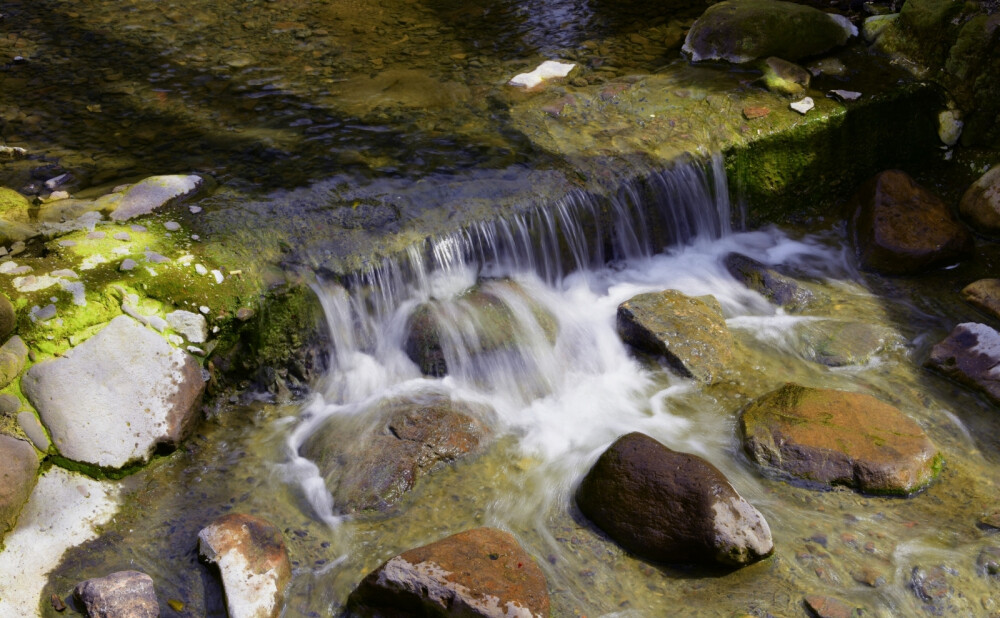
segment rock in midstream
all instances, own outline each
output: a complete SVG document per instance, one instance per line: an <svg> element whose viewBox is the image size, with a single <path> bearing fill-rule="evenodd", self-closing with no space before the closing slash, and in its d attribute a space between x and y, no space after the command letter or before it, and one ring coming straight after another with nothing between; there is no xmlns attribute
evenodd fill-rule
<svg viewBox="0 0 1000 618"><path fill-rule="evenodd" d="M752 460L763 466L806 481L823 485L847 485L862 491L877 494L908 495L925 488L940 471L943 458L918 424L895 407L866 394L805 387L792 383L787 384L757 399L742 410L739 419L739 428L744 448Z"/></svg>
<svg viewBox="0 0 1000 618"><path fill-rule="evenodd" d="M973 238L966 228L954 218L944 202L914 181L910 176L900 170L889 170L880 173L863 185L852 199L851 234L862 268L890 275L918 274L928 269L953 264L967 256L973 248Z"/></svg>
<svg viewBox="0 0 1000 618"><path fill-rule="evenodd" d="M1000 279L983 279L974 282L965 287L962 291L962 296L965 301L994 318L1000 320Z"/></svg>
<svg viewBox="0 0 1000 618"><path fill-rule="evenodd" d="M627 550L645 559L663 563L711 562L729 566L743 566L761 559L774 550L769 526L761 513L741 497L717 468L698 456L674 451L645 434L634 432L618 438L600 457L584 478L576 493L576 501L582 513Z"/></svg>
<svg viewBox="0 0 1000 618"><path fill-rule="evenodd" d="M21 380L21 387L51 433L55 446L64 457L83 463L110 468L120 468L131 463L147 461L158 446L175 447L185 436L193 421L205 385L198 362L187 353L172 347L159 335L127 316L118 316L95 335L65 353L63 357L42 361L31 367Z"/></svg>
<svg viewBox="0 0 1000 618"><path fill-rule="evenodd" d="M992 168L970 186L961 199L959 206L959 212L977 231L990 234L1000 233L1000 164Z"/></svg>
<svg viewBox="0 0 1000 618"><path fill-rule="evenodd" d="M546 618L551 611L545 576L531 557L510 534L493 528L478 528L451 536L425 546L409 550L387 561L364 578L348 600L348 615L368 618L396 616L459 616L469 618Z"/></svg>
<svg viewBox="0 0 1000 618"><path fill-rule="evenodd" d="M708 384L717 383L733 358L734 341L715 298L707 300L689 297L674 290L641 294L622 303L617 309L617 329L623 341L641 350L666 357L671 366L682 375Z"/></svg>
<svg viewBox="0 0 1000 618"><path fill-rule="evenodd" d="M29 498L36 483L39 466L39 460L34 449L30 443L7 435L0 434L0 465L0 542L9 530L13 529L20 511Z"/></svg>
<svg viewBox="0 0 1000 618"><path fill-rule="evenodd" d="M807 289L790 277L782 274L762 263L740 253L729 253L723 259L723 263L731 275L746 286L762 295L770 301L791 311L802 310L815 300L811 291Z"/></svg>
<svg viewBox="0 0 1000 618"><path fill-rule="evenodd" d="M961 383L972 387L984 393L995 403L1000 404L1000 372L996 369L1000 362L1000 332L984 324L970 322L957 325L946 339L934 346L926 363L927 366Z"/></svg>
<svg viewBox="0 0 1000 618"><path fill-rule="evenodd" d="M90 618L157 618L160 614L152 578L147 574L136 571L120 571L101 578L90 579L80 583L75 587L74 595L85 607Z"/></svg>
<svg viewBox="0 0 1000 618"><path fill-rule="evenodd" d="M493 415L487 406L452 400L447 394L434 391L410 397L382 400L355 418L335 415L326 420L302 445L299 452L318 466L334 499L335 508L342 514L386 512L394 507L419 480L440 465L480 452L485 445L489 432L486 421Z"/></svg>
<svg viewBox="0 0 1000 618"><path fill-rule="evenodd" d="M291 580L292 572L284 537L279 529L270 522L262 518L246 514L232 513L220 517L198 533L199 555L208 562L217 566L222 578L229 618L276 618L282 614L286 586Z"/></svg>

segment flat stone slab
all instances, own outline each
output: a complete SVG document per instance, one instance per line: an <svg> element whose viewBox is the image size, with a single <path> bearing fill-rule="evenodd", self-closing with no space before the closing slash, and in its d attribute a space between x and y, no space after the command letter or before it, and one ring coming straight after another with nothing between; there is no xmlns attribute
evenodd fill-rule
<svg viewBox="0 0 1000 618"><path fill-rule="evenodd" d="M835 390L809 388L788 382L782 387L755 400L742 411L738 422L744 448L750 457L759 464L809 482L825 485L846 485L868 493L907 495L924 488L940 472L942 457L918 424L896 408L869 395Z"/></svg>
<svg viewBox="0 0 1000 618"><path fill-rule="evenodd" d="M204 389L200 367L193 357L171 346L160 336L126 316L119 316L94 336L69 351L61 358L44 361L33 366L22 379L21 388L38 411L59 452L69 459L106 468L120 468L131 463L148 461L158 445L176 446L185 435Z"/></svg>
<svg viewBox="0 0 1000 618"><path fill-rule="evenodd" d="M983 392L995 403L1000 404L1000 332L984 324L970 322L957 325L946 339L934 346L926 363L927 366L961 383L972 387Z"/></svg>
<svg viewBox="0 0 1000 618"><path fill-rule="evenodd" d="M169 203L193 195L204 185L204 179L196 175L166 175L146 178L125 190L110 216L112 220L120 221L151 213Z"/></svg>

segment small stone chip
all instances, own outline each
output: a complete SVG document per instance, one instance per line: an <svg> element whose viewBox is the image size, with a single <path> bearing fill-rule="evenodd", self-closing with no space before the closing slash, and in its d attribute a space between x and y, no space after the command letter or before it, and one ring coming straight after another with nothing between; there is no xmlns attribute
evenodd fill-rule
<svg viewBox="0 0 1000 618"><path fill-rule="evenodd" d="M750 120L766 117L770 114L771 110L765 106L749 106L743 108L742 112L745 119Z"/></svg>
<svg viewBox="0 0 1000 618"><path fill-rule="evenodd" d="M854 91L836 89L829 91L829 97L845 102L854 101L858 99L862 96L862 93Z"/></svg>
<svg viewBox="0 0 1000 618"><path fill-rule="evenodd" d="M87 234L87 239L98 240L103 239L107 236L105 232L92 231Z"/></svg>
<svg viewBox="0 0 1000 618"><path fill-rule="evenodd" d="M195 264L195 269L198 275L205 275L208 273L208 269L206 267L199 263L200 264Z"/></svg>
<svg viewBox="0 0 1000 618"><path fill-rule="evenodd" d="M189 207L189 211L193 214L197 214L201 212L202 208L198 206L193 205Z"/></svg>
<svg viewBox="0 0 1000 618"><path fill-rule="evenodd" d="M790 103L789 107L793 110L803 115L804 115L815 107L815 103L811 97L806 97L801 100Z"/></svg>
<svg viewBox="0 0 1000 618"><path fill-rule="evenodd" d="M180 224L174 221L169 221L164 223L164 227L169 231L176 231L181 228Z"/></svg>
<svg viewBox="0 0 1000 618"><path fill-rule="evenodd" d="M202 305L198 308L201 313L206 315L210 313L211 309L207 306Z"/></svg>

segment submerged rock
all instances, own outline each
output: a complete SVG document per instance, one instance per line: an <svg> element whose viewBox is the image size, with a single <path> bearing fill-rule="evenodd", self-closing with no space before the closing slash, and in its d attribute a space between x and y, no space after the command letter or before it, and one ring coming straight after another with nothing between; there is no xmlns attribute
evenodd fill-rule
<svg viewBox="0 0 1000 618"><path fill-rule="evenodd" d="M712 562L733 566L743 566L769 555L774 548L769 527L763 516L736 492L722 473L707 461L694 455L673 451L652 438L640 433L631 433L617 439L601 456L585 477L576 493L576 500L583 514L626 549L642 558L665 563Z"/></svg>
<svg viewBox="0 0 1000 618"><path fill-rule="evenodd" d="M291 567L285 542L280 530L267 520L250 515L235 513L222 516L198 533L198 554L208 562L217 566L222 578L228 614L232 618L277 618L282 612L286 586L291 579Z"/></svg>
<svg viewBox="0 0 1000 618"><path fill-rule="evenodd" d="M804 355L816 362L831 367L863 364L869 361L877 354L896 344L902 343L901 337L891 328L864 323L835 320L810 320L795 329L795 335L804 347Z"/></svg>
<svg viewBox="0 0 1000 618"><path fill-rule="evenodd" d="M699 299L686 296L674 290L641 294L621 304L617 311L617 329L624 342L648 352L665 356L669 363L682 375L710 384L718 381L732 359L734 342L720 311Z"/></svg>
<svg viewBox="0 0 1000 618"><path fill-rule="evenodd" d="M946 339L934 346L926 363L927 366L961 383L972 387L983 392L995 403L1000 404L1000 371L997 367L1000 363L1000 334L995 329L983 324L970 322L957 325Z"/></svg>
<svg viewBox="0 0 1000 618"><path fill-rule="evenodd" d="M978 309L988 314L993 318L1000 319L1000 279L983 279L972 283L964 288L961 293L964 300Z"/></svg>
<svg viewBox="0 0 1000 618"><path fill-rule="evenodd" d="M898 170L889 170L876 175L856 193L852 201L851 233L862 268L892 275L916 274L928 269L955 263L968 255L974 246L972 236L953 216L943 201L919 185L907 174Z"/></svg>
<svg viewBox="0 0 1000 618"><path fill-rule="evenodd" d="M0 434L0 473L0 541L14 526L18 515L24 505L28 500L36 483L39 461L34 449L30 443L10 436Z"/></svg>
<svg viewBox="0 0 1000 618"><path fill-rule="evenodd" d="M50 431L56 447L63 456L76 461L107 468L120 468L132 463L147 461L158 446L175 447L183 438L192 422L205 385L198 362L189 355L172 347L160 336L126 316L119 316L85 342L71 349L61 358L46 360L31 367L21 380L22 389Z"/></svg>
<svg viewBox="0 0 1000 618"><path fill-rule="evenodd" d="M810 388L788 382L782 387L755 400L742 411L739 418L739 427L745 451L756 463L803 480L824 485L846 485L868 493L907 495L924 488L940 471L943 458L920 427L898 409L869 395L842 391Z"/></svg>
<svg viewBox="0 0 1000 618"><path fill-rule="evenodd" d="M990 234L1000 233L1000 164L991 169L973 183L965 193L960 201L959 210L962 216L978 231Z"/></svg>
<svg viewBox="0 0 1000 618"><path fill-rule="evenodd" d="M725 0L711 6L697 19L688 32L683 48L693 61L722 60L734 63L744 63L761 57L774 56L794 61L805 57L817 55L844 44L852 36L857 35L857 30L846 17L826 13L804 5L776 0Z"/></svg>
<svg viewBox="0 0 1000 618"><path fill-rule="evenodd" d="M850 605L839 599L832 597L821 595L809 595L804 598L805 605L814 617L821 618L852 618L863 614L860 612L856 612Z"/></svg>
<svg viewBox="0 0 1000 618"><path fill-rule="evenodd" d="M111 213L111 219L118 221L127 220L139 216L148 214L170 203L174 203L193 196L205 186L205 181L201 176L193 175L177 175L155 176L147 178L133 185L124 191Z"/></svg>
<svg viewBox="0 0 1000 618"><path fill-rule="evenodd" d="M431 392L409 399L386 399L355 419L335 415L323 423L302 445L299 452L318 466L334 499L334 507L341 513L373 513L389 511L424 476L438 466L480 452L489 434L483 420L493 413L487 407L452 400L446 393Z"/></svg>
<svg viewBox="0 0 1000 618"><path fill-rule="evenodd" d="M406 552L390 559L364 578L348 599L348 615L362 617L407 616L452 616L492 618L547 618L550 613L550 605L544 573L510 534L493 528L476 528Z"/></svg>
<svg viewBox="0 0 1000 618"><path fill-rule="evenodd" d="M760 262L739 253L729 253L723 259L723 263L732 276L749 288L759 293L772 302L793 311L803 309L814 301L814 294L793 279L782 274Z"/></svg>
<svg viewBox="0 0 1000 618"><path fill-rule="evenodd" d="M160 614L152 578L147 574L136 571L120 571L101 578L90 579L80 583L75 588L74 593L76 597L84 606L90 618L157 618Z"/></svg>

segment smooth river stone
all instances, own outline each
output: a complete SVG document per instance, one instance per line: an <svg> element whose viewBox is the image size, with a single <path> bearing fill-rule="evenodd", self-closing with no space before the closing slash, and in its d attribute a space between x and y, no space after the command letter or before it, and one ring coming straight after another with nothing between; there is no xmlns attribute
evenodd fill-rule
<svg viewBox="0 0 1000 618"><path fill-rule="evenodd" d="M961 383L982 391L995 403L1000 404L1000 332L984 324L970 322L957 325L946 339L934 346L926 363L927 366Z"/></svg>

